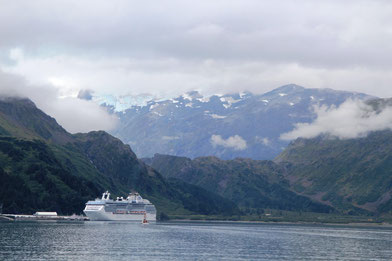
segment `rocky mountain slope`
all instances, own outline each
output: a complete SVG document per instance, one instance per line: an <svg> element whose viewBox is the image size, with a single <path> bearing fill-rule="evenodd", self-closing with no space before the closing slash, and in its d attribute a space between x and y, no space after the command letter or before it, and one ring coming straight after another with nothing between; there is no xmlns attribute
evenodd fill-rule
<svg viewBox="0 0 392 261"><path fill-rule="evenodd" d="M55 120L38 109L31 101L25 99L1 98L0 103L0 201L4 204L2 212L22 213L30 213L41 210L48 210L68 214L81 212L86 201L97 197L105 190L110 190L115 195L125 195L132 189L136 190L156 204L159 212L164 212L168 214L214 214L229 215L238 214L238 209L233 203L217 195L195 186L177 181L169 181L163 178L160 174L137 159L129 145L125 145L118 139L102 131L72 135L66 132Z"/></svg>
<svg viewBox="0 0 392 261"><path fill-rule="evenodd" d="M288 141L281 140L280 135L293 129L294 124L301 122L311 122L315 117L312 107L316 105L339 105L348 98L361 99L366 99L370 97L364 94L339 91L328 89L307 89L293 84L284 86L262 95L247 93L228 95L216 95L206 98L196 92L192 92L174 99L162 101L149 101L146 106L133 106L117 113L121 123L111 133L126 143L131 145L138 157L151 157L156 153L189 157L214 156L224 159L232 159L236 157L246 157L254 159L272 159L276 156L288 145Z"/></svg>

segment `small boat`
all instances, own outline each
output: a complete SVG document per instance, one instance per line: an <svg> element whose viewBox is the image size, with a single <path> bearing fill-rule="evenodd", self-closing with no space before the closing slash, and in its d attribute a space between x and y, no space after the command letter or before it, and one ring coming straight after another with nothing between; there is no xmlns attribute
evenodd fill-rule
<svg viewBox="0 0 392 261"><path fill-rule="evenodd" d="M142 221L143 226L144 225L149 224L148 220L147 219L146 213L144 213L144 217Z"/></svg>

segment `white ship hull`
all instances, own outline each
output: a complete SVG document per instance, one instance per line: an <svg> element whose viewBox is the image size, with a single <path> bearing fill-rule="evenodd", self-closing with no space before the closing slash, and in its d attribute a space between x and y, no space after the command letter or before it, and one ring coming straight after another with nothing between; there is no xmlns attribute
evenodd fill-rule
<svg viewBox="0 0 392 261"><path fill-rule="evenodd" d="M84 210L84 212L88 218L92 221L129 221L142 222L144 218L144 214L115 214L111 212L105 212L103 207L101 210ZM150 222L155 222L156 220L156 215L147 213L146 215L146 219Z"/></svg>

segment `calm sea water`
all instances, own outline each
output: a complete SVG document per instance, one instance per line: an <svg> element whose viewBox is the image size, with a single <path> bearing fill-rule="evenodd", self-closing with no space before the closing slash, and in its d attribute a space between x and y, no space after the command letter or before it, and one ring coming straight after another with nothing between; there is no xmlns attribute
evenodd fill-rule
<svg viewBox="0 0 392 261"><path fill-rule="evenodd" d="M48 222L0 222L0 260L392 260L392 230L385 228L368 228L295 225L219 223L163 223L146 225L127 223L103 222L70 223Z"/></svg>

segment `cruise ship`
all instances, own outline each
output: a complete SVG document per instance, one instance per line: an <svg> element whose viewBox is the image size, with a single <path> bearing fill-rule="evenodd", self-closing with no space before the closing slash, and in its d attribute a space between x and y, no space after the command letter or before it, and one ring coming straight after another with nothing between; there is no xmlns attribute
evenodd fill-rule
<svg viewBox="0 0 392 261"><path fill-rule="evenodd" d="M140 221L146 220L149 222L156 222L156 209L154 205L148 200L141 197L137 192L131 192L127 198L119 197L115 200L110 199L110 193L107 191L103 193L101 200L98 198L93 201L88 201L84 210L84 212L89 219L93 221Z"/></svg>

